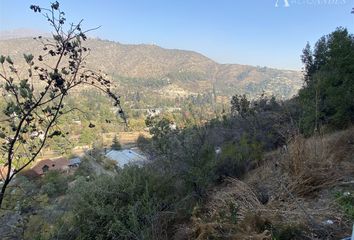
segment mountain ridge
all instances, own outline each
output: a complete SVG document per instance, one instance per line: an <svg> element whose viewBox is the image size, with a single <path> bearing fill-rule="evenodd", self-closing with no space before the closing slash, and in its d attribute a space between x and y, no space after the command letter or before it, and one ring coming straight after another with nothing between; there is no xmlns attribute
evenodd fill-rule
<svg viewBox="0 0 354 240"><path fill-rule="evenodd" d="M261 94L262 91L269 95L275 95L281 98L289 98L297 93L302 84L302 79L301 72L290 70L282 70L274 68L256 66L241 64L221 64L195 51L176 49L168 49L152 44L123 44L119 42L91 38L86 41L85 45L92 49L90 58L88 60L88 66L95 69L99 69L111 76L117 81L122 78L128 78L139 79L139 81L159 81L159 84L167 85L172 84L189 92L200 92L209 91L216 88L219 94L225 96L229 96L235 93L244 93L252 96ZM31 38L21 38L0 40L0 54L12 56L16 62L23 61L21 60L23 53L31 52L37 57L42 51L40 44Z"/></svg>

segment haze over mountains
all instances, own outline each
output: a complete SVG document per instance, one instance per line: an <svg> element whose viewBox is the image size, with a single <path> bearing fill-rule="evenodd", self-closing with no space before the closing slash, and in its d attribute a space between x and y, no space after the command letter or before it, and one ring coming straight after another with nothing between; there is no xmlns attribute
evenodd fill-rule
<svg viewBox="0 0 354 240"><path fill-rule="evenodd" d="M275 95L280 98L289 98L296 94L302 83L302 73L297 71L274 69L270 68L236 64L220 64L196 52L172 49L165 49L155 45L141 44L137 45L123 44L111 41L96 39L89 39L85 45L92 49L90 56L87 61L90 67L104 71L109 75L119 84L134 87L147 87L159 92L165 96L175 97L208 92L212 91L219 96L230 96L236 93L241 94L245 93L253 97L264 92L269 95ZM30 36L37 35L35 31L26 30L21 32L11 30L11 34L0 32L0 54L12 56L17 64L24 64L23 53L32 53L35 57L41 54L42 50L41 45Z"/></svg>
<svg viewBox="0 0 354 240"><path fill-rule="evenodd" d="M34 37L39 35L46 36L50 36L49 34L39 30L27 28L18 28L20 29L16 29L10 30L0 31L0 40L14 39L19 38Z"/></svg>

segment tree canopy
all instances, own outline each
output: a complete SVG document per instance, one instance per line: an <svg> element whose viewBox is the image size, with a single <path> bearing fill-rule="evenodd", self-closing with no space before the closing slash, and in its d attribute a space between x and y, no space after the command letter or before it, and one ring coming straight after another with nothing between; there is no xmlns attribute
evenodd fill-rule
<svg viewBox="0 0 354 240"><path fill-rule="evenodd" d="M305 133L309 134L320 127L325 125L330 128L338 129L342 129L350 125L354 120L354 103L353 99L354 93L354 36L348 32L346 28L337 28L334 32L319 39L312 50L308 43L303 51L302 60L304 64L304 72L305 84L299 93L299 97L302 104L303 111L302 128Z"/></svg>
<svg viewBox="0 0 354 240"><path fill-rule="evenodd" d="M117 136L115 135L113 139L113 141L111 147L113 150L121 150L122 148L122 147Z"/></svg>

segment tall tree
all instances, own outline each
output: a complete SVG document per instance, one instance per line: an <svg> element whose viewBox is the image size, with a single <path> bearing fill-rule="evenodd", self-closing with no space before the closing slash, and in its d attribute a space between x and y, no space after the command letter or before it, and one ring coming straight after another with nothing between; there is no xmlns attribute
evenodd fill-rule
<svg viewBox="0 0 354 240"><path fill-rule="evenodd" d="M337 28L334 32L319 39L316 44L313 53L308 43L303 52L302 59L304 67L305 86L300 90L299 95L302 105L304 116L302 120L303 131L308 134L319 127L325 125L332 128L345 128L354 122L354 103L352 99L354 92L354 36L347 31L347 29L341 28Z"/></svg>
<svg viewBox="0 0 354 240"><path fill-rule="evenodd" d="M82 20L77 24L71 24L66 28L65 13L60 10L59 2L55 2L47 9L31 4L30 9L45 16L53 29L53 39L44 39L40 36L36 39L43 47L43 54L35 57L31 54L24 54L24 59L27 65L27 74L21 73L10 56L0 56L0 63L1 67L0 76L1 83L0 88L3 100L7 103L4 110L5 119L0 119L0 148L1 154L0 163L5 171L0 194L0 208L8 186L15 176L34 161L45 145L47 140L56 136L62 136L66 134L59 129L57 125L59 117L75 109L66 109L65 100L71 94L73 89L82 88L87 85L94 87L105 93L112 99L114 106L119 107L119 112L124 118L119 96L113 93L111 82L103 77L100 72L85 68L85 60L91 50L82 45L86 38L86 32L81 29Z"/></svg>

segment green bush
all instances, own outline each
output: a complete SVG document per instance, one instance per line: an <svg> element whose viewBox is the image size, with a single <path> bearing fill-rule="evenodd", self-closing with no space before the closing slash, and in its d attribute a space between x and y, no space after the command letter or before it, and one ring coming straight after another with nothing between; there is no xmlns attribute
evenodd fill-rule
<svg viewBox="0 0 354 240"><path fill-rule="evenodd" d="M183 167L183 165L189 166L185 170L185 172L180 172L181 176L178 176L185 180L184 182L186 191L186 195L190 194L194 194L197 198L201 198L205 196L207 188L212 183L216 180L216 176L215 172L216 166L216 157L214 152L214 148L211 146L206 145L201 147L200 153L196 157L192 158L186 158L185 161L180 163Z"/></svg>
<svg viewBox="0 0 354 240"><path fill-rule="evenodd" d="M344 193L337 193L336 196L336 200L338 204L339 204L346 214L351 220L354 220L354 197L352 192L346 192Z"/></svg>
<svg viewBox="0 0 354 240"><path fill-rule="evenodd" d="M27 213L32 211L34 207L33 205L40 204L40 200L43 200L36 196L39 190L38 184L35 182L27 179L26 177L19 175L16 179L17 182L15 187L11 189L11 192L4 198L4 202L3 203L4 209L13 209L22 213ZM0 217L2 212L0 210Z"/></svg>
<svg viewBox="0 0 354 240"><path fill-rule="evenodd" d="M150 143L149 138L148 140L145 136L144 138L144 135L140 134L138 137L137 141L137 145L139 148L140 149L143 151L148 151L149 145L150 147Z"/></svg>
<svg viewBox="0 0 354 240"><path fill-rule="evenodd" d="M296 225L285 225L283 226L276 226L271 229L272 231L272 235L274 240L299 240L304 239L303 231L303 227Z"/></svg>
<svg viewBox="0 0 354 240"><path fill-rule="evenodd" d="M174 195L174 191L170 187L168 181L153 173L148 168L126 167L115 177L103 176L92 181L88 182L83 179L79 179L76 185L70 192L70 200L73 216L66 227L70 231L70 225L75 227L70 234L70 238L65 234L66 239L159 239L157 235L166 227L164 223L169 222L169 210L171 203L169 197Z"/></svg>
<svg viewBox="0 0 354 240"><path fill-rule="evenodd" d="M221 154L220 158L217 163L216 168L216 175L221 176L242 177L245 173L253 168L257 162L261 159L262 155L262 149L261 144L255 141L251 141L244 135L239 142L230 142L223 145Z"/></svg>
<svg viewBox="0 0 354 240"><path fill-rule="evenodd" d="M57 171L50 171L46 173L41 181L42 183L41 191L46 194L50 197L54 197L59 196L65 194L68 187L68 181L66 176Z"/></svg>
<svg viewBox="0 0 354 240"><path fill-rule="evenodd" d="M81 162L78 168L75 172L74 176L77 177L83 176L84 177L93 176L94 174L94 170L87 157L84 157Z"/></svg>
<svg viewBox="0 0 354 240"><path fill-rule="evenodd" d="M105 159L103 162L103 168L110 171L114 171L117 167L117 162L113 160L109 159Z"/></svg>

